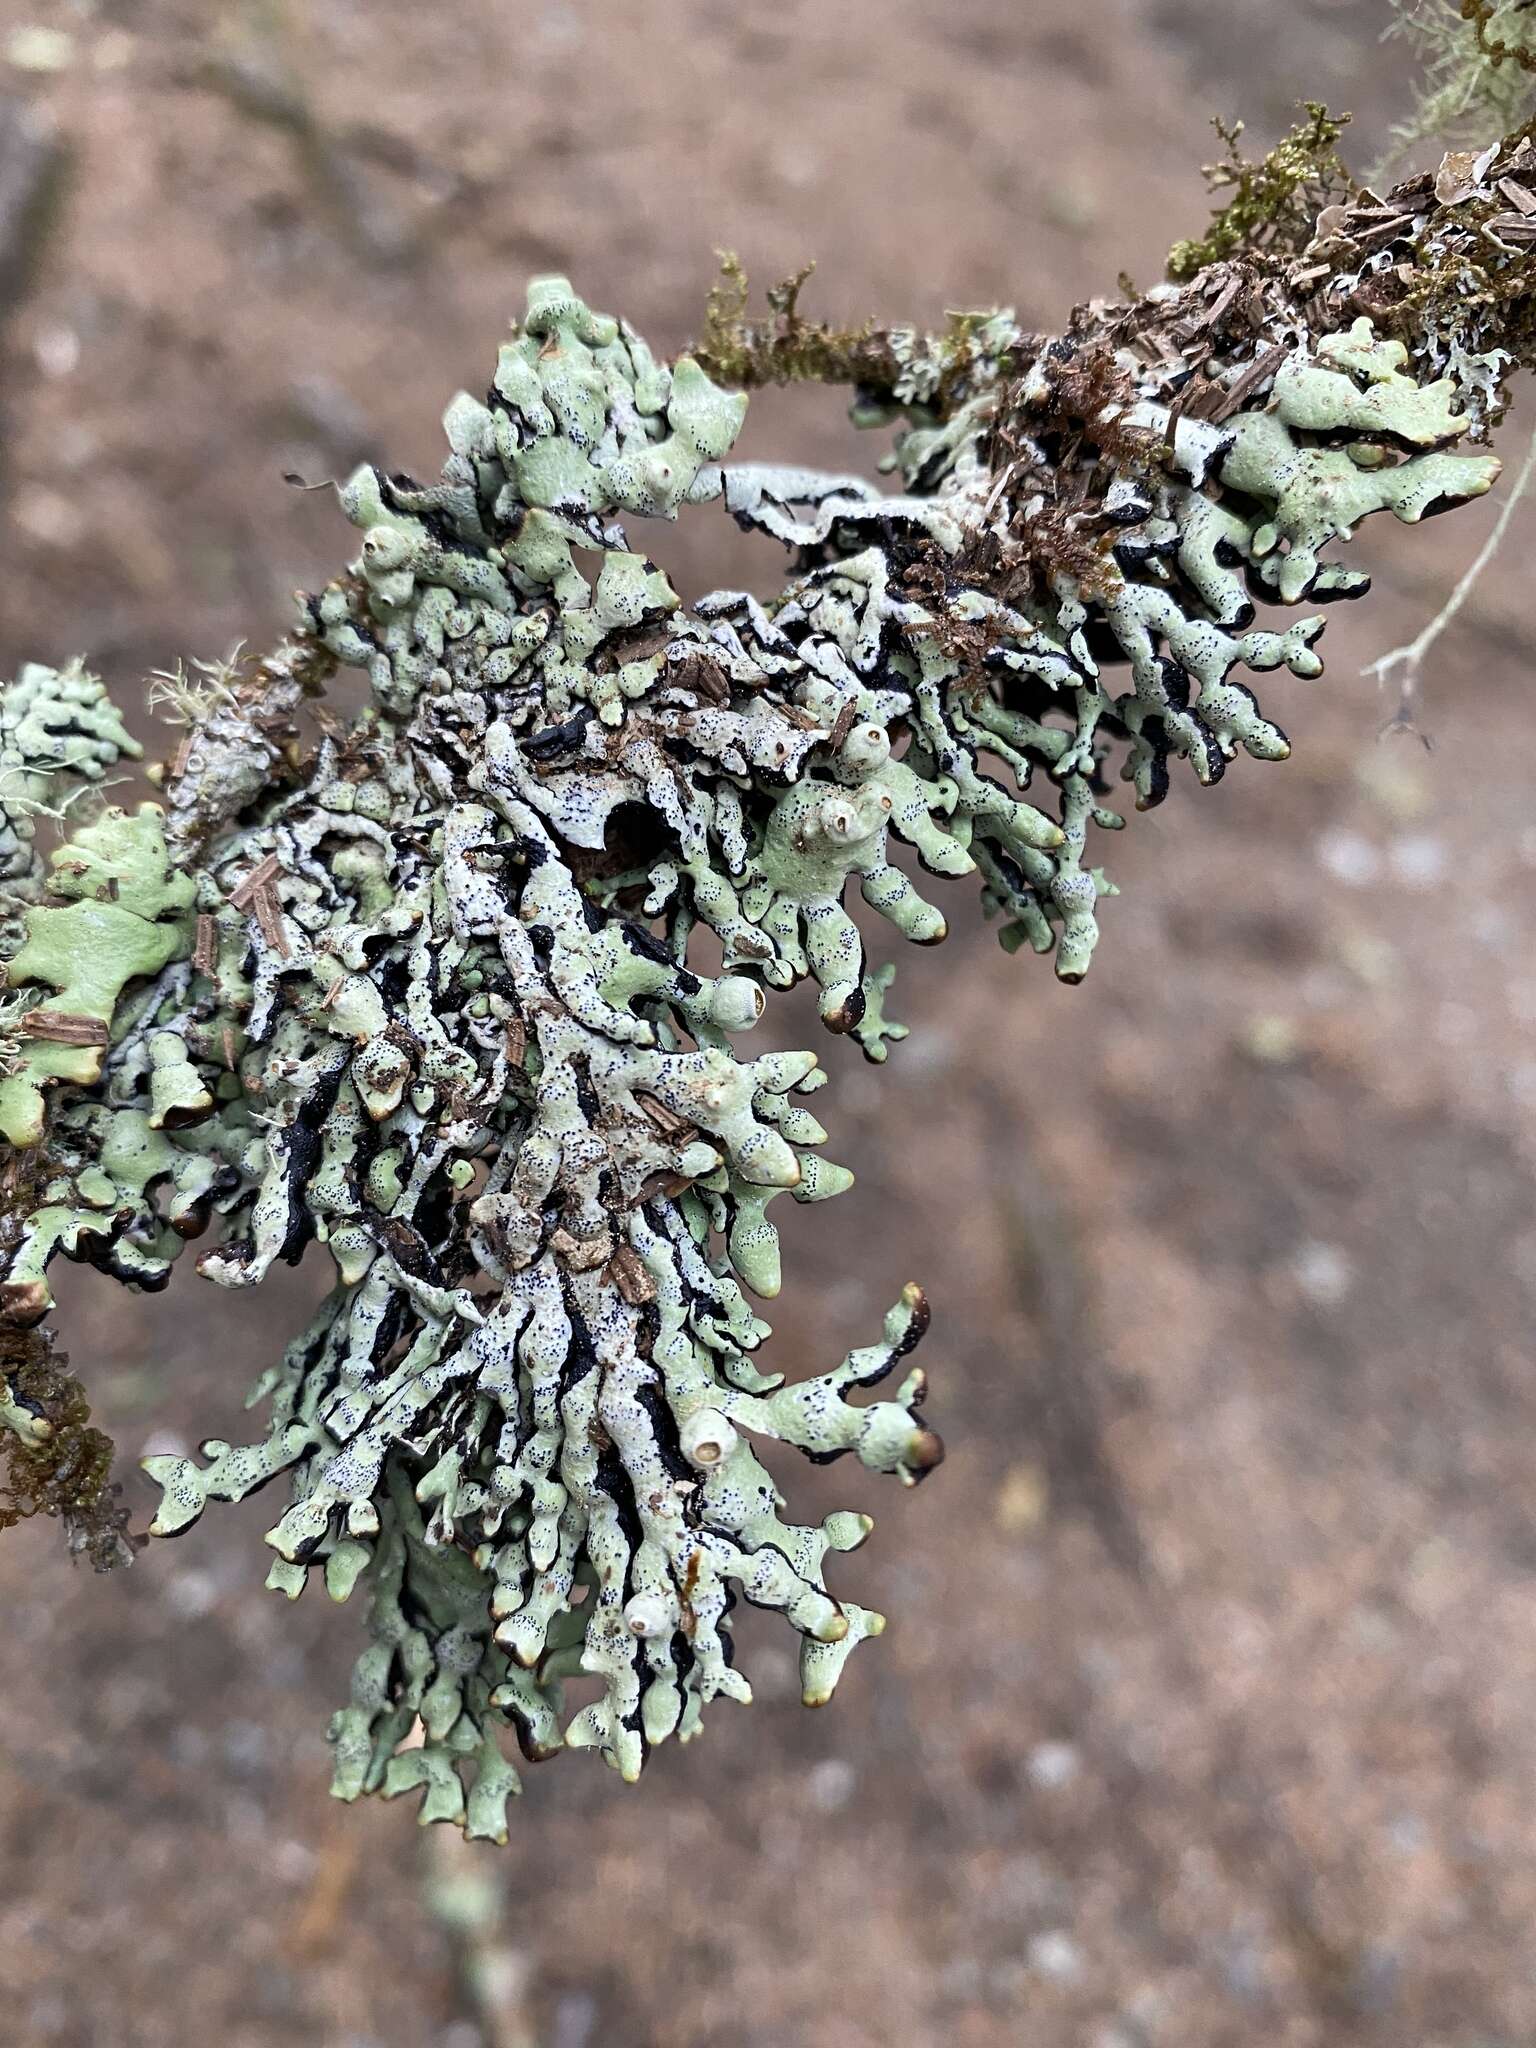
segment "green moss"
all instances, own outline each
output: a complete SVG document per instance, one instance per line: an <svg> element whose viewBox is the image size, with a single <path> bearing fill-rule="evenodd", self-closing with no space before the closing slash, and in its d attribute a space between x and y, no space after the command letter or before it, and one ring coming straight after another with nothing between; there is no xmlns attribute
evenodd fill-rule
<svg viewBox="0 0 1536 2048"><path fill-rule="evenodd" d="M996 315L983 312L952 312L938 335L923 336L907 328L878 328L873 319L847 329L804 316L799 297L816 266L810 264L765 292L767 318L749 318L750 285L737 255L722 251L720 278L708 296L704 328L694 352L705 369L723 384L742 390L800 382L849 387L875 407L919 403L939 417L946 416L965 389L968 374L983 365L992 376L1007 367L990 344L996 340Z"/></svg>
<svg viewBox="0 0 1536 2048"><path fill-rule="evenodd" d="M752 294L746 272L735 252L720 252L720 278L709 293L703 331L695 351L702 366L723 383L738 390L799 381L885 388L894 383L899 367L888 340L870 319L858 328L839 329L825 322L807 320L799 309L800 293L815 267L809 264L765 293L769 319L757 322L747 316Z"/></svg>
<svg viewBox="0 0 1536 2048"><path fill-rule="evenodd" d="M1212 122L1228 153L1222 161L1204 167L1203 175L1212 192L1226 195L1202 237L1176 242L1167 259L1168 276L1185 282L1209 265L1242 255L1278 259L1297 254L1310 237L1321 206L1352 195L1356 187L1336 148L1349 116L1333 117L1321 102L1305 102L1308 117L1256 162L1247 161L1240 149L1243 123L1226 124L1218 117Z"/></svg>

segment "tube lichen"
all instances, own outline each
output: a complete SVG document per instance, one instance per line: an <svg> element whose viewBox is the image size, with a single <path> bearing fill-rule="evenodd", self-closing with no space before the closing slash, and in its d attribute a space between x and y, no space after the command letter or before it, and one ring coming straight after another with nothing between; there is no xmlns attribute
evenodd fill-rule
<svg viewBox="0 0 1536 2048"><path fill-rule="evenodd" d="M1379 228L1369 200L1331 211L1301 257L1217 263L1129 305L1092 304L1048 340L993 311L929 337L892 328L810 352L792 299L777 308L796 361L718 310L706 352L660 362L628 324L593 311L562 278L538 279L484 396L453 399L438 482L362 466L338 490L359 542L346 573L303 602L289 643L174 696L186 729L159 775L161 806L99 811L42 865L19 856L3 1108L10 1144L36 1162L0 1231L5 1309L16 1326L43 1318L57 1252L158 1289L191 1239L204 1278L240 1290L318 1242L334 1265L333 1291L252 1393L267 1419L252 1441L150 1460L162 1537L281 1478L269 1584L365 1598L370 1636L332 1730L337 1796L422 1792L421 1816L501 1839L517 1777L502 1748L593 1747L627 1780L659 1741L692 1737L713 1699L750 1697L732 1645L738 1602L778 1611L800 1636L803 1697L820 1705L880 1616L829 1590L824 1565L868 1533L860 1512L794 1523L759 1451L777 1442L917 1483L942 1457L911 1355L928 1322L921 1290L905 1286L877 1338L825 1372L791 1380L757 1363L782 1271L772 1201L829 1199L849 1186L807 1101L827 1078L812 1052L747 1052L768 992L813 980L823 1025L879 1062L903 1034L846 900L851 885L896 935L932 946L948 925L927 884L973 876L1005 946L1051 954L1065 983L1088 972L1106 893L1089 829L1113 829L1111 761L1141 809L1160 803L1181 760L1210 785L1240 756L1279 761L1290 746L1240 673L1319 674L1320 613L1272 631L1256 609L1360 594L1366 579L1328 554L1374 511L1410 522L1488 491L1498 464L1479 450L1501 405L1509 281L1451 325L1411 325L1412 255L1385 280L1368 247L1464 256L1478 229L1411 187ZM892 492L857 477L732 461L748 383L798 368L858 387L860 418L895 426ZM687 606L624 523L712 505L791 551L791 576L774 602L726 589ZM305 748L300 713L337 666L367 678L367 707ZM72 764L129 751L95 697L65 720ZM562 1681L596 1677L599 1697L565 1720Z"/></svg>

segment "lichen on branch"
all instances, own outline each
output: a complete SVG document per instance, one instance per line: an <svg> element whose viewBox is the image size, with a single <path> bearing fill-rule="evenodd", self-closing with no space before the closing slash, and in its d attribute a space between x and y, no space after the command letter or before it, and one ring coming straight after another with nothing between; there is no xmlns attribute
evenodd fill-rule
<svg viewBox="0 0 1536 2048"><path fill-rule="evenodd" d="M96 811L44 863L25 855L8 944L6 1128L33 1167L0 1213L1 1301L16 1326L44 1317L58 1253L157 1289L193 1240L202 1277L235 1291L323 1246L335 1285L252 1393L265 1417L250 1439L149 1460L161 1537L191 1529L208 1505L279 1483L270 1585L364 1599L370 1636L332 1730L337 1795L421 1793L421 1815L499 1839L518 1778L505 1753L593 1747L627 1780L659 1741L691 1738L716 1698L748 1699L732 1624L742 1602L778 1613L799 1637L803 1697L818 1706L882 1618L829 1584L826 1564L868 1533L861 1511L794 1522L769 1463L778 1444L917 1483L942 1457L912 1353L929 1320L921 1289L903 1286L874 1340L810 1376L765 1369L763 1303L784 1284L774 1202L822 1202L849 1187L809 1101L829 1078L812 1051L751 1053L745 1043L772 994L809 979L825 1029L879 1063L905 1034L847 899L855 886L883 935L942 943L944 883L970 877L1006 948L1050 955L1063 983L1087 974L1110 885L1095 859L1119 780L1139 810L1160 804L1182 763L1209 786L1239 760L1281 761L1290 743L1246 677L1316 678L1322 612L1261 624L1260 612L1361 594L1367 578L1333 553L1375 511L1409 523L1487 492L1499 467L1485 449L1530 320L1530 266L1486 234L1485 183L1517 176L1513 147L1452 200L1421 184L1331 205L1298 255L1240 253L1130 303L1093 302L1049 339L992 310L942 330L813 328L788 290L762 329L719 300L700 349L667 362L557 277L537 279L482 397L460 392L443 415L449 455L435 483L365 464L338 488L357 551L272 654L159 686L181 720L155 808ZM862 477L734 460L749 384L795 374L852 384L862 422L891 429L888 491ZM788 551L787 579L772 602L727 589L687 605L642 545L640 522L715 510ZM367 706L306 746L300 714L338 666L366 679ZM1487 289L1441 297L1441 281L1475 263ZM599 1694L568 1716L562 1686L580 1674Z"/></svg>

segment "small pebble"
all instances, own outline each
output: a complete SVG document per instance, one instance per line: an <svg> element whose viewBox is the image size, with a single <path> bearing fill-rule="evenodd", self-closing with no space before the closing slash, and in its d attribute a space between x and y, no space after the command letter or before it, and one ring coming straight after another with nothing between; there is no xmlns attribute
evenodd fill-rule
<svg viewBox="0 0 1536 2048"><path fill-rule="evenodd" d="M1295 1256L1292 1269L1297 1288L1310 1303L1319 1307L1336 1306L1346 1298L1353 1284L1353 1271L1347 1255L1336 1245L1309 1240L1301 1246Z"/></svg>
<svg viewBox="0 0 1536 2048"><path fill-rule="evenodd" d="M857 1776L853 1767L842 1759L824 1759L811 1768L808 1781L811 1804L819 1811L830 1814L840 1811L848 1804L856 1788Z"/></svg>
<svg viewBox="0 0 1536 2048"><path fill-rule="evenodd" d="M1447 850L1443 841L1429 835L1404 835L1393 842L1389 850L1389 858L1394 877L1410 889L1423 890L1431 889L1445 877L1449 863Z"/></svg>
<svg viewBox="0 0 1536 2048"><path fill-rule="evenodd" d="M74 59L74 39L68 31L35 24L17 27L5 44L5 61L15 69L37 74L59 73L69 68Z"/></svg>
<svg viewBox="0 0 1536 2048"><path fill-rule="evenodd" d="M1361 834L1343 829L1324 833L1317 842L1316 857L1320 865L1335 879L1349 887L1365 887L1378 880L1382 872L1382 858L1379 849Z"/></svg>
<svg viewBox="0 0 1536 2048"><path fill-rule="evenodd" d="M212 1574L195 1568L187 1568L169 1575L163 1583L162 1596L167 1606L179 1615L193 1619L201 1617L211 1611L218 1599L218 1588Z"/></svg>
<svg viewBox="0 0 1536 2048"><path fill-rule="evenodd" d="M1030 1967L1039 1975L1057 1982L1070 1982L1082 1975L1083 1956L1077 1945L1065 1931L1057 1929L1045 1931L1029 1940L1027 1952Z"/></svg>
<svg viewBox="0 0 1536 2048"><path fill-rule="evenodd" d="M1078 1776L1081 1766L1080 1754L1075 1745L1064 1741L1052 1741L1039 1744L1030 1751L1025 1765L1031 1782L1043 1789L1058 1789L1068 1784Z"/></svg>

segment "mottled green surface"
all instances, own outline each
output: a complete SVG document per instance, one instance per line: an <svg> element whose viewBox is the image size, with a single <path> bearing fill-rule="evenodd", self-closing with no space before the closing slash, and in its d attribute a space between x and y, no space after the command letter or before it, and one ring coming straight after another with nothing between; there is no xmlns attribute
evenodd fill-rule
<svg viewBox="0 0 1536 2048"><path fill-rule="evenodd" d="M48 889L63 902L29 905L24 912L25 938L7 962L7 978L12 988L40 991L36 1008L42 1018L63 1016L109 1027L122 993L131 982L154 975L190 950L189 911L194 891L190 876L170 873L157 806L145 804L133 815L110 809L54 852ZM105 1047L57 1042L31 1031L22 1019L17 1065L0 1079L0 1133L10 1145L31 1146L40 1142L45 1114L45 1089L55 1081L89 1084L99 1079Z"/></svg>

